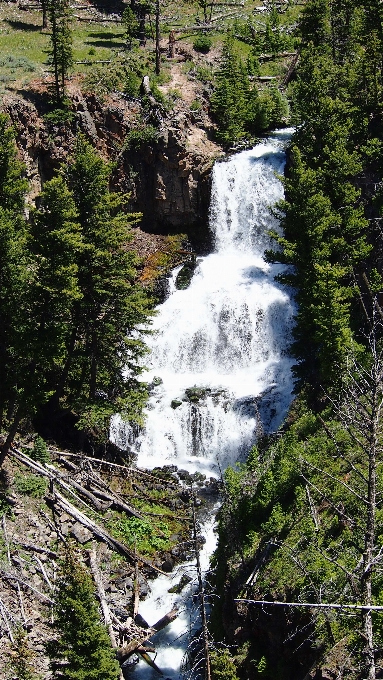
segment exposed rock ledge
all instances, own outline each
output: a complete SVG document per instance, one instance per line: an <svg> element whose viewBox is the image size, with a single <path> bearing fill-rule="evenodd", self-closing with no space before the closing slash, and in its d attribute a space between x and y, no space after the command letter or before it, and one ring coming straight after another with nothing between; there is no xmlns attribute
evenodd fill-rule
<svg viewBox="0 0 383 680"><path fill-rule="evenodd" d="M29 100L11 94L4 99L3 108L9 115L17 132L17 142L21 157L25 164L31 186L29 200L32 204L41 189L42 183L52 177L54 172L71 151L76 132L81 130L93 145L98 148L103 157L117 163L114 178L115 187L131 194L131 209L143 213L142 227L144 231L156 234L179 232L186 233L198 252L206 251L209 247L208 214L210 198L210 184L211 168L215 159L222 154L221 148L208 139L204 126L208 125L207 115L196 124L195 116L186 109L166 116L160 124L158 141L154 143L145 143L133 150L125 149L124 145L127 134L135 127L141 112L139 102L128 100L117 94L111 96L105 104L101 104L94 96L85 96L78 90L72 90L71 95L72 109L75 114L74 121L69 126L46 124L43 118L44 110L39 106L40 96L32 93Z"/></svg>

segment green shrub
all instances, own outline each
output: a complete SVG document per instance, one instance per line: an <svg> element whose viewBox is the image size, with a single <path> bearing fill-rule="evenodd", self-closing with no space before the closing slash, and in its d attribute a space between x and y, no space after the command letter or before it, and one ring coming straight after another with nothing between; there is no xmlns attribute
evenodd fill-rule
<svg viewBox="0 0 383 680"><path fill-rule="evenodd" d="M51 457L48 451L47 446L45 442L41 437L37 436L35 439L33 448L30 453L30 456L32 459L44 464L45 463L51 463Z"/></svg>
<svg viewBox="0 0 383 680"><path fill-rule="evenodd" d="M41 678L40 673L38 676L34 671L34 660L35 654L29 646L27 634L20 626L14 632L14 639L10 651L6 653L9 657L9 663L7 664L13 673L12 677L17 676L18 680L40 680Z"/></svg>
<svg viewBox="0 0 383 680"><path fill-rule="evenodd" d="M25 495L31 496L35 498L41 498L46 491L47 487L47 479L31 474L24 474L17 473L15 476L15 485L18 492Z"/></svg>
<svg viewBox="0 0 383 680"><path fill-rule="evenodd" d="M124 85L124 93L131 97L138 97L140 91L141 79L135 72L131 71L127 73Z"/></svg>
<svg viewBox="0 0 383 680"><path fill-rule="evenodd" d="M163 536L170 536L170 532L166 523L161 521L154 526L153 523L145 519L143 520L136 518L128 518L122 517L111 523L110 527L115 529L124 542L131 547L136 547L139 553L152 554L157 550L165 550L169 549L169 540ZM158 528L161 532L162 536L158 536Z"/></svg>
<svg viewBox="0 0 383 680"><path fill-rule="evenodd" d="M50 126L60 126L65 125L72 122L75 114L71 111L66 108L57 108L52 111L44 115L43 119L46 124Z"/></svg>
<svg viewBox="0 0 383 680"><path fill-rule="evenodd" d="M214 82L214 74L211 66L203 65L196 67L195 73L195 77L200 81L205 84L210 84Z"/></svg>
<svg viewBox="0 0 383 680"><path fill-rule="evenodd" d="M212 45L212 41L210 37L204 34L198 34L194 40L193 45L194 50L203 53L208 53Z"/></svg>
<svg viewBox="0 0 383 680"><path fill-rule="evenodd" d="M127 135L125 139L125 149L133 149L137 150L146 144L153 144L157 142L159 134L157 129L154 126L148 125L141 128L137 128L130 131Z"/></svg>
<svg viewBox="0 0 383 680"><path fill-rule="evenodd" d="M221 650L214 650L210 656L212 676L212 680L238 680L235 664L228 649Z"/></svg>
<svg viewBox="0 0 383 680"><path fill-rule="evenodd" d="M197 112L201 110L202 106L200 100L193 100L193 101L190 106L190 110L193 111Z"/></svg>
<svg viewBox="0 0 383 680"><path fill-rule="evenodd" d="M100 623L99 611L95 598L94 587L90 575L79 559L72 546L68 545L64 558L61 564L55 597L54 616L53 626L58 638L47 644L47 651L51 661L51 665L55 672L54 677L58 677L56 660L62 660L69 662L60 669L59 677L63 680L117 680L119 673L119 667L107 633L106 627Z"/></svg>

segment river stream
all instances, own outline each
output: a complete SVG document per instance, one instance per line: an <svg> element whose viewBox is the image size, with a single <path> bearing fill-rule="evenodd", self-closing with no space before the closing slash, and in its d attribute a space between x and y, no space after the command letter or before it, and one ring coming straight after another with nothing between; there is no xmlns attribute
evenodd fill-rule
<svg viewBox="0 0 383 680"><path fill-rule="evenodd" d="M190 472L200 471L209 477L218 477L224 468L244 459L260 433L275 431L283 421L291 401L292 388L291 359L288 353L295 305L287 290L274 280L283 267L266 263L263 256L265 248L271 247L268 231L279 227L269 208L283 197L283 189L277 175L283 173L285 158L284 148L292 131L282 129L251 149L237 154L215 164L213 171L210 222L215 244L214 253L199 259L190 286L185 290L177 290L175 283L178 269L172 275L168 298L160 307L153 324L154 332L148 343L151 349L150 366L142 378L153 386L147 409L145 429L137 435L116 417L112 424L112 435L116 442L137 452L139 466L149 468L172 464ZM140 605L140 613L150 624L177 605L183 613L155 639L159 651L156 661L167 679L178 680L190 631L198 628L198 609L193 601L196 576L194 562L177 569L170 577L160 577L152 583L150 596ZM215 545L213 512L202 528L206 541L201 555L204 571L208 568L210 556ZM182 568L194 579L181 595L168 594L168 589L180 579ZM131 677L151 679L159 676L141 661Z"/></svg>

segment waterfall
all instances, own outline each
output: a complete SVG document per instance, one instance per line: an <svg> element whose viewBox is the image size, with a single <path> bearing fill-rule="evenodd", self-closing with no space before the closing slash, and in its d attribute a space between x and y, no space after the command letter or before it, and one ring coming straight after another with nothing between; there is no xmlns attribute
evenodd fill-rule
<svg viewBox="0 0 383 680"><path fill-rule="evenodd" d="M263 257L265 248L272 246L267 231L279 227L269 208L284 196L277 174L282 174L285 161L284 144L291 131L278 132L255 147L216 163L213 170L210 227L214 236L215 248L213 253L200 259L190 285L186 290L177 290L175 283L178 269L172 275L169 297L160 307L153 324L153 334L148 341L151 352L144 380L151 384L151 395L147 406L145 429L138 435L117 417L112 422L112 436L122 447L127 446L137 452L139 465L145 467L173 464L191 471L197 470L216 477L221 469L245 456L260 433L276 430L286 414L292 391L291 360L287 353L292 323L293 303L287 291L274 281L282 267L266 263Z"/></svg>
<svg viewBox="0 0 383 680"><path fill-rule="evenodd" d="M260 432L270 432L278 428L287 412L292 393L291 360L288 353L294 306L288 292L275 282L275 276L284 268L266 263L263 257L264 249L271 246L268 231L279 227L269 208L284 196L277 174L283 173L285 159L284 144L291 130L277 132L251 150L242 152L216 164L213 170L210 227L214 234L215 248L214 253L200 259L189 289L177 290L175 283L178 270L174 271L170 284L170 293L154 321L154 332L150 339L150 365L143 379L151 384L151 396L147 407L145 429L138 435L117 417L113 419L111 435L120 446L128 446L137 452L139 466L150 467L169 464L217 477L221 469L246 455ZM180 613L176 620L156 636L157 662L167 680L179 680L182 659L189 640L189 632L199 628L198 604L193 601L193 584L179 595L168 593L169 587L185 572L195 581L195 566L193 562L179 566L171 576L160 576L152 583L150 596L140 604L140 612L150 624L176 606ZM204 571L208 570L209 558L215 546L214 508L202 529L206 542L200 555ZM159 676L142 662L133 671L134 680L152 680Z"/></svg>

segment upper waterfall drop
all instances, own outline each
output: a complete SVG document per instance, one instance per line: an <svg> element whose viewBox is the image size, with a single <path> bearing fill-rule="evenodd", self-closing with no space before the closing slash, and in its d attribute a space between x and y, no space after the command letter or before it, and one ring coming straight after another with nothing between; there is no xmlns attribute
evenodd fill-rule
<svg viewBox="0 0 383 680"><path fill-rule="evenodd" d="M162 384L154 386L147 407L145 429L136 437L117 417L112 424L112 437L122 445L128 445L138 452L138 465L150 467L169 463L210 474L214 474L247 453L256 439L257 432L275 430L283 420L290 402L292 389L291 360L287 353L293 320L293 303L288 293L273 279L282 267L266 263L263 256L265 248L271 247L268 230L279 227L269 208L284 196L282 185L277 175L283 173L285 161L284 143L290 131L280 131L250 150L232 156L223 162L217 162L213 170L210 227L214 235L215 252L201 259L188 289L179 291L172 285L169 297L161 306L153 324L154 332L148 343L151 349L150 367L143 379L150 384L155 376L161 378Z"/></svg>

